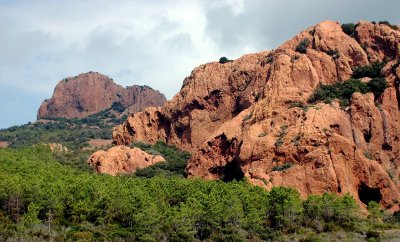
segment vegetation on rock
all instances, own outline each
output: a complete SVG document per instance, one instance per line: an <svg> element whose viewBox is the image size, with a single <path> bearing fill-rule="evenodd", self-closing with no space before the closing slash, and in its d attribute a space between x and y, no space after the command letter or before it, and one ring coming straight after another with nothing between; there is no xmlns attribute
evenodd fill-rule
<svg viewBox="0 0 400 242"><path fill-rule="evenodd" d="M131 176L120 176L114 177L81 171L61 164L55 159L47 146L37 146L27 148L10 148L0 149L0 240L105 240L159 241L163 239L171 241L190 241L203 240L226 241L261 240L277 240L285 236L297 236L297 238L307 238L321 232L354 231L363 236L368 231L374 231L382 222L373 223L360 217L355 200L348 195L342 196L327 193L321 196L313 195L302 201L299 193L292 188L275 187L269 192L259 187L252 186L245 181L224 183L220 181L207 181L174 177L167 178L158 176L148 179ZM392 228L398 222L397 218L386 215L384 219L393 223Z"/></svg>
<svg viewBox="0 0 400 242"><path fill-rule="evenodd" d="M91 139L112 139L112 130L114 126L121 123L126 120L126 116L122 116L121 118L117 118L110 109L108 109L85 118L74 118L70 119L60 118L47 118L46 122L29 123L21 126L15 126L5 129L0 130L0 141L4 141L8 142L10 147L15 147L30 146L39 143L59 143L71 149L80 149L88 145L88 141Z"/></svg>
<svg viewBox="0 0 400 242"><path fill-rule="evenodd" d="M234 61L232 60L231 60L226 57L222 57L219 59L219 63L223 64Z"/></svg>
<svg viewBox="0 0 400 242"><path fill-rule="evenodd" d="M329 85L321 85L315 90L313 94L309 100L309 102L313 103L318 101L322 101L326 103L331 103L333 99L338 99L341 105L341 106L345 107L349 105L352 94L356 92L359 92L364 94L370 92L374 93L375 100L379 98L387 86L386 80L383 78L375 78L366 83L362 82L358 79L351 79L347 81L343 82L337 82L333 84Z"/></svg>
<svg viewBox="0 0 400 242"><path fill-rule="evenodd" d="M394 25L387 21L379 21L379 24L387 25L388 26L394 30L399 30L399 27L396 25Z"/></svg>
<svg viewBox="0 0 400 242"><path fill-rule="evenodd" d="M386 65L387 61L382 61L384 62L375 62L370 65L358 67L354 68L352 76L354 78L361 78L366 77L375 78L382 77L381 72L382 68Z"/></svg>
<svg viewBox="0 0 400 242"><path fill-rule="evenodd" d="M341 25L343 32L350 36L354 38L356 37L356 30L355 32L356 25L353 23L346 23Z"/></svg>
<svg viewBox="0 0 400 242"><path fill-rule="evenodd" d="M310 43L310 40L306 38L302 40L297 46L295 50L300 53L301 53L305 54L308 47Z"/></svg>
<svg viewBox="0 0 400 242"><path fill-rule="evenodd" d="M190 157L190 153L182 151L180 151L175 147L166 145L165 143L158 141L154 145L150 145L142 143L135 143L130 146L137 147L150 154L157 155L162 155L166 161L158 163L143 169L138 170L135 172L135 176L149 178L157 176L171 177L169 176L185 177L185 170L187 162Z"/></svg>

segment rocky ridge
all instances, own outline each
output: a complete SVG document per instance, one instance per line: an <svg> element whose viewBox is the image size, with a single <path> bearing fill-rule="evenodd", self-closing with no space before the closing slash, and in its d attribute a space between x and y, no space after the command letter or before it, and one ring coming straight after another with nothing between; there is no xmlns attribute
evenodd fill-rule
<svg viewBox="0 0 400 242"><path fill-rule="evenodd" d="M74 77L66 78L58 83L54 91L52 98L44 100L38 111L37 119L44 119L49 117L74 118L83 118L106 109L112 108L122 114L132 114L142 110L147 107L152 106L162 106L166 101L165 96L159 92L147 86L130 86L125 88L119 85L115 84L113 80L107 76L96 72L87 72Z"/></svg>
<svg viewBox="0 0 400 242"><path fill-rule="evenodd" d="M252 183L269 189L273 186L287 186L297 188L302 196L332 192L342 194L349 193L364 204L374 199L387 208L399 209L400 120L400 59L400 32L385 25L361 21L357 24L354 37L344 33L339 22L325 21L305 30L275 50L245 55L235 61L223 64L214 62L199 66L184 81L181 91L162 107L152 107L128 117L127 121L113 130L114 143L120 145L138 141L152 143L161 140L193 153L186 170L189 177L230 180L245 177ZM347 108L341 107L338 102L309 104L308 100L319 85L346 81L353 75L353 68L387 60L381 72L388 86L379 98L370 93L364 94L354 93ZM295 51L306 38L308 42L304 51Z"/></svg>

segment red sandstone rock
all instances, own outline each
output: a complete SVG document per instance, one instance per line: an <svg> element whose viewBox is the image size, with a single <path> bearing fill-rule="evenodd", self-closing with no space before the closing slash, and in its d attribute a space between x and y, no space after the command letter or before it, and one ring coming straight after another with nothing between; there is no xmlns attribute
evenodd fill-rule
<svg viewBox="0 0 400 242"><path fill-rule="evenodd" d="M113 176L120 174L127 174L134 173L138 169L145 168L152 165L156 163L166 161L163 157L159 155L152 155L145 152L138 148L131 148L123 146L116 146L106 151L97 151L89 158L87 162L99 173L104 173L109 174Z"/></svg>
<svg viewBox="0 0 400 242"><path fill-rule="evenodd" d="M113 103L120 103L126 110L123 112L130 114L141 111L146 107L153 106L162 106L166 100L164 95L146 86L133 86L125 88L114 83L112 79L99 73L94 72L90 72L79 75L75 77L67 78L59 82L54 91L52 98L44 101L38 111L38 119L49 117L78 118L86 117L111 107Z"/></svg>
<svg viewBox="0 0 400 242"><path fill-rule="evenodd" d="M268 188L279 185L294 187L304 196L312 193L335 192L340 194L349 193L362 202L366 202L364 196L379 199L382 205L398 207L400 196L399 190L400 160L400 67L396 67L399 55L400 32L393 30L387 26L361 21L356 28L357 40L343 33L339 23L331 21L325 21L302 32L275 50L246 55L232 62L224 64L210 63L196 67L184 81L181 91L161 108L150 108L130 116L126 122L114 129L113 137L116 144L128 144L135 141L151 143L161 140L192 152L192 157L187 166L188 177L202 177L206 179L231 179L246 176L251 183ZM337 102L297 108L293 103L302 103L307 106L307 101L318 85L348 80L354 67L367 65L374 61L381 61L387 58L391 60L382 71L389 85L382 96L373 98L373 94L354 93L348 108L343 110ZM304 55L295 51L296 47L305 38L310 39L310 45ZM333 56L330 50L335 50L338 54Z"/></svg>

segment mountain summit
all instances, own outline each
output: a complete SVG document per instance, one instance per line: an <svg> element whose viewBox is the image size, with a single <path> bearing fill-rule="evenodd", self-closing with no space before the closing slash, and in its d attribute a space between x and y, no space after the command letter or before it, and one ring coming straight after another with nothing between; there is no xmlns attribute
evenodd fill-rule
<svg viewBox="0 0 400 242"><path fill-rule="evenodd" d="M107 76L96 72L87 72L74 77L66 78L59 82L54 91L52 98L43 101L38 111L38 120L49 117L76 118L83 118L109 108L124 114L131 114L142 110L146 107L153 106L162 106L166 101L165 96L159 92L147 86L130 86L125 88L119 85L115 84L113 80Z"/></svg>
<svg viewBox="0 0 400 242"><path fill-rule="evenodd" d="M138 141L152 143L161 140L193 153L186 169L188 177L201 177L207 179L220 179L228 181L245 177L252 183L269 189L273 186L287 186L296 188L303 195L331 192L342 194L349 193L365 205L372 201L380 202L383 206L397 208L400 200L399 186L400 142L400 46L400 32L396 26L385 23L374 23L362 21L356 24L342 24L332 21L324 21L305 30L275 50L245 55L236 60L225 63L214 62L198 66L183 82L183 86L179 93L162 107L152 107L130 116L126 122L114 129L114 143L120 145Z"/></svg>

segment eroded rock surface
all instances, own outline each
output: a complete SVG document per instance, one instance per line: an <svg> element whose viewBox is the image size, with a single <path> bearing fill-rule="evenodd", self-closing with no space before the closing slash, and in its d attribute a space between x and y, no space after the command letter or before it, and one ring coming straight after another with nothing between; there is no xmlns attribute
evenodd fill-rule
<svg viewBox="0 0 400 242"><path fill-rule="evenodd" d="M82 118L112 107L113 105L123 114L127 113L130 114L140 111L149 106L161 106L167 101L164 95L146 86L131 86L125 88L119 85L115 84L113 80L107 76L94 72L88 73L84 73L74 77L67 78L59 82L54 91L52 98L43 101L38 111L38 119L43 119L49 117L76 118Z"/></svg>
<svg viewBox="0 0 400 242"><path fill-rule="evenodd" d="M120 174L129 174L133 173L138 169L145 168L152 165L156 163L166 161L163 157L159 155L152 155L145 152L138 148L131 148L124 146L116 146L106 151L98 151L93 154L88 160L89 165L93 166L95 170L99 173L104 173L109 174L113 176Z"/></svg>
<svg viewBox="0 0 400 242"><path fill-rule="evenodd" d="M238 179L244 176L252 183L269 189L273 186L289 186L298 189L303 196L313 193L320 194L324 192L349 193L364 204L374 199L384 206L398 209L400 198L399 189L400 139L400 79L399 54L400 32L385 25L360 21L356 28L356 39L343 32L339 23L331 21L324 21L302 32L275 50L246 55L232 62L222 64L213 62L197 67L184 81L181 91L162 107L148 109L130 116L126 122L113 130L114 144L128 144L135 141L151 143L161 140L193 153L192 157L187 166L188 177L202 177L206 179ZM372 93L363 94L354 93L347 108L343 108L335 101L331 104L320 103L313 105L306 103L318 85L345 81L350 78L355 67L369 65L374 61L389 61L381 73L389 85L380 97L374 97ZM307 38L310 43L304 54L297 52L296 47Z"/></svg>

